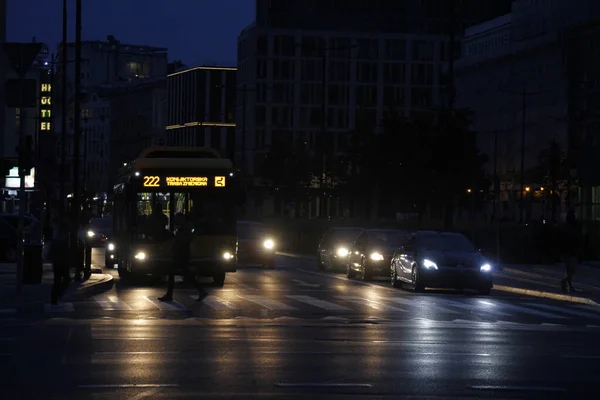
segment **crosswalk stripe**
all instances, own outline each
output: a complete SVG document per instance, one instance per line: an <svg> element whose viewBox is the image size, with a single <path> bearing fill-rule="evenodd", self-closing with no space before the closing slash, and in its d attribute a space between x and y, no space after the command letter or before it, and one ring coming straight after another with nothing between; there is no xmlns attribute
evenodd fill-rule
<svg viewBox="0 0 600 400"><path fill-rule="evenodd" d="M392 302L409 306L413 306L417 305L418 306L423 307L442 312L452 314L460 314L460 312L441 306L434 302L429 302L421 299L417 300L411 300L406 298L400 297L396 297L394 298L385 298L385 300Z"/></svg>
<svg viewBox="0 0 600 400"><path fill-rule="evenodd" d="M489 301L480 301L479 304L467 303L461 303L456 301L444 299L444 304L447 304L457 308L463 309L471 312L474 308L478 311L484 311L485 313L492 314L499 316L512 316L512 314L504 312L494 309L498 305Z"/></svg>
<svg viewBox="0 0 600 400"><path fill-rule="evenodd" d="M144 299L158 308L159 310L164 311L183 311L187 310L187 308L181 304L176 302L177 301L168 302L154 301L147 296L143 296Z"/></svg>
<svg viewBox="0 0 600 400"><path fill-rule="evenodd" d="M556 319L566 319L567 317L552 313L536 310L529 308L505 303L501 306L520 312L528 314L534 315L545 318Z"/></svg>
<svg viewBox="0 0 600 400"><path fill-rule="evenodd" d="M133 308L123 301L116 296L93 296L94 300L105 310L110 311L114 311L133 310Z"/></svg>
<svg viewBox="0 0 600 400"><path fill-rule="evenodd" d="M216 310L222 311L225 310L233 310L237 308L233 303L227 300L220 298L216 296L209 295L202 300L202 304L203 303ZM192 298L197 299L197 296L189 296Z"/></svg>
<svg viewBox="0 0 600 400"><path fill-rule="evenodd" d="M339 299L369 307L379 311L406 311L406 310L391 306L385 304L380 302L366 299L353 296L335 296Z"/></svg>
<svg viewBox="0 0 600 400"><path fill-rule="evenodd" d="M315 298L310 296L300 295L286 295L285 297L301 302L311 305L315 307L324 309L330 311L351 311L351 309L337 304Z"/></svg>
<svg viewBox="0 0 600 400"><path fill-rule="evenodd" d="M580 317L597 319L600 318L600 314L583 311L575 309L572 307L569 308L544 304L526 303L529 305L534 307L541 308L553 311L557 311L571 316L575 315Z"/></svg>
<svg viewBox="0 0 600 400"><path fill-rule="evenodd" d="M51 313L54 312L72 312L74 311L74 307L72 303L59 303L58 305L46 304L45 305L45 312Z"/></svg>
<svg viewBox="0 0 600 400"><path fill-rule="evenodd" d="M263 296L255 295L236 295L241 298L257 304L267 309L272 311L279 310L296 310L296 308L275 300L267 298Z"/></svg>

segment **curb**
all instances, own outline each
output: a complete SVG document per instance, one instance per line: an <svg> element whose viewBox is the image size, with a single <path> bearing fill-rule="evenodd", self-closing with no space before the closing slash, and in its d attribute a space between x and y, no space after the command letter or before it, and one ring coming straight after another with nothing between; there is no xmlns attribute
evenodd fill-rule
<svg viewBox="0 0 600 400"><path fill-rule="evenodd" d="M561 294L536 290L526 289L513 287L509 286L499 285L494 285L492 289L496 290L508 292L535 297L547 298L556 300L588 305L600 307L600 304L588 298L586 298Z"/></svg>

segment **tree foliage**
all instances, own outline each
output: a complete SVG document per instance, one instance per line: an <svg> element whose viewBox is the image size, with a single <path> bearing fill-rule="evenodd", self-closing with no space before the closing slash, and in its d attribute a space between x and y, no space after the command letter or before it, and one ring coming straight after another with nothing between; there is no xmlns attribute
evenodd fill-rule
<svg viewBox="0 0 600 400"><path fill-rule="evenodd" d="M309 151L308 145L302 137L294 137L291 133L281 132L277 134L273 135L272 144L266 157L263 166L265 177L269 179L274 187L305 187L309 185L313 177L313 172L314 158Z"/></svg>
<svg viewBox="0 0 600 400"><path fill-rule="evenodd" d="M391 110L384 117L380 124L381 130L377 135L371 129L357 129L351 136L351 140L346 153L349 175L344 179L348 190L372 190L377 188L382 199L388 200L390 212L401 211L411 211L416 208L421 212L428 206L435 206L445 209L452 216L454 205L467 188L478 189L487 188L483 168L487 158L478 151L476 140L476 133L470 129L470 116L468 110L456 110L452 113L444 110L431 112L409 118Z"/></svg>

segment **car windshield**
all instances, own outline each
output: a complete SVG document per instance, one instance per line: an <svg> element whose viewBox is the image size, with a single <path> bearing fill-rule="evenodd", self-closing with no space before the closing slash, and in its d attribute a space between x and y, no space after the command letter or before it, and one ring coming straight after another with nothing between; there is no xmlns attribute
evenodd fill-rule
<svg viewBox="0 0 600 400"><path fill-rule="evenodd" d="M339 229L341 230L337 230L333 231L333 235L332 236L334 241L339 242L350 242L355 239L355 238L361 230L345 229Z"/></svg>
<svg viewBox="0 0 600 400"><path fill-rule="evenodd" d="M476 250L472 243L465 237L461 235L428 235L420 237L419 245L427 249L439 251L460 252L465 252L469 253L476 252Z"/></svg>
<svg viewBox="0 0 600 400"><path fill-rule="evenodd" d="M260 239L264 237L266 233L266 229L263 225L257 224L238 224L237 229L238 238L243 239Z"/></svg>
<svg viewBox="0 0 600 400"><path fill-rule="evenodd" d="M376 231L372 232L369 232L369 243L375 246L390 247L398 247L404 244L410 237L407 233L399 231Z"/></svg>

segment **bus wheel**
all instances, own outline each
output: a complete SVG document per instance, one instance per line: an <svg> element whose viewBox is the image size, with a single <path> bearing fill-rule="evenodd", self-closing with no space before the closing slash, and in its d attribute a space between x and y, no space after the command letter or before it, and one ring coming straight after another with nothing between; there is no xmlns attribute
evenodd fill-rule
<svg viewBox="0 0 600 400"><path fill-rule="evenodd" d="M215 286L222 287L224 286L225 278L225 272L221 271L215 271L213 275L214 283Z"/></svg>

